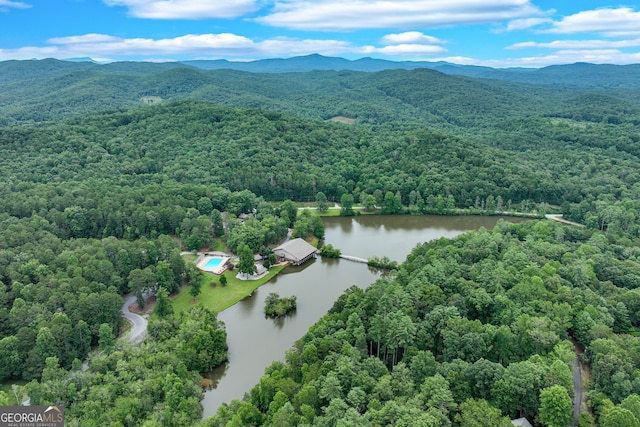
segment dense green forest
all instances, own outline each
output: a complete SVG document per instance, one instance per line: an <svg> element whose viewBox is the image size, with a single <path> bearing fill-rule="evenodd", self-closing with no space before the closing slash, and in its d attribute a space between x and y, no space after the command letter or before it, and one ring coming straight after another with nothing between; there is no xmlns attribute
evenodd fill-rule
<svg viewBox="0 0 640 427"><path fill-rule="evenodd" d="M637 65L619 66L583 64L549 67L534 71L524 71L483 69L482 79L446 74L427 68L408 70L390 68L373 72L363 72L336 65L323 70L322 64L311 59L306 72L286 72L282 71L255 73L231 69L205 69L179 63L122 62L102 65L86 62L68 62L49 59L38 61L0 61L0 125L52 120L112 109L130 108L141 104L141 97L152 96L168 101L189 99L211 101L232 107L268 109L303 118L326 119L340 115L355 118L361 123L384 124L401 122L458 131L469 128L486 127L496 128L497 122L539 115L567 114L576 120L601 121L615 117L619 120L639 122L637 117L625 117L630 112L637 113L640 82ZM456 67L473 71L478 67ZM597 103L585 98L598 97Z"/></svg>
<svg viewBox="0 0 640 427"><path fill-rule="evenodd" d="M17 402L27 394L33 404L65 404L70 425L187 425L199 422L201 373L226 360L226 333L214 314L197 304L190 312L174 316L164 297L198 277L192 264L184 262L179 251L210 247L220 238L232 252L245 245L255 253L280 241L291 226L295 236L323 235L322 223L309 213L297 217L296 202L341 203L344 214L354 214L353 205L388 214L532 212L557 212L587 227L573 228L543 221L509 224L419 246L401 266L364 291L353 288L287 354L287 363L275 363L244 401L225 405L206 425L417 425L434 426L503 424L506 417L526 416L538 425L567 425L565 402L572 397L571 371L576 345L592 372L588 401L594 416L584 415L580 425L619 425L625 417L640 426L640 384L637 333L639 325L640 105L634 68L603 68L584 64L526 72L483 70L482 80L423 69L370 72L339 70L259 74L235 70L208 70L182 64L120 63L103 65L46 60L0 62L0 356L0 379L30 381L12 391ZM123 295L134 292L142 305L144 292L158 293L164 308L153 316L147 341L135 346L114 339L121 333ZM144 96L161 97L159 105L142 105ZM335 115L355 119L352 125L330 121ZM243 213L256 213L242 225L236 218Z"/></svg>
<svg viewBox="0 0 640 427"><path fill-rule="evenodd" d="M456 208L487 206L487 199L499 210L522 204L523 211L542 203L560 206L568 218L602 228L613 226L634 233L639 185L636 120L640 115L621 115L620 123L581 121L558 117L525 118L513 131L489 129L484 132L494 134L490 140L476 141L438 131L408 127L351 126L302 119L263 110L233 109L199 101L183 101L119 112L103 113L52 123L5 127L0 129L2 172L7 184L0 190L5 201L0 209L12 216L25 217L37 212L73 237L123 236L128 229L133 236L174 233L184 214L168 212L175 206L194 207L200 197L209 197L214 209L225 211L229 192L247 191L269 200L313 201L320 191L330 200L339 201L344 193L352 194L358 203L373 195L380 206L389 191L399 198L402 204L416 212L439 208L441 199L452 198ZM68 220L74 209L79 210L77 223L70 228ZM236 214L251 207L234 204ZM152 214L151 226L144 218Z"/></svg>
<svg viewBox="0 0 640 427"><path fill-rule="evenodd" d="M243 425L271 425L356 426L379 425L416 426L509 426L509 419L525 416L543 426L567 425L572 416L571 401L574 391L571 372L576 354L573 346L584 346L591 365L591 405L603 426L637 425L638 420L619 425L619 412L637 418L640 389L639 339L630 333L640 325L638 281L640 277L639 250L624 238L546 221L533 221L519 224L500 222L494 230L481 230L450 240L444 239L419 245L393 275L379 280L364 291L355 286L345 293L319 322L286 353L286 363L275 362L244 400L221 406L216 416L206 421L208 426ZM592 425L592 418L585 412L580 425Z"/></svg>

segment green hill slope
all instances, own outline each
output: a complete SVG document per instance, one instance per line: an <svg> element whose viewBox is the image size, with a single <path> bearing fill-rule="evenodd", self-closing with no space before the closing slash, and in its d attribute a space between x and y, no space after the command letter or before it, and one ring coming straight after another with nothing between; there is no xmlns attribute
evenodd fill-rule
<svg viewBox="0 0 640 427"><path fill-rule="evenodd" d="M347 191L359 199L362 193L395 192L408 204L415 203L418 193L423 200L451 195L459 207L472 206L490 196L517 203L525 200L555 204L583 202L586 196L594 199L605 193L627 198L629 193L619 189L633 187L639 164L638 137L630 132L633 123L584 122L573 118L539 116L520 121L485 123L484 133L471 139L398 124L383 127L355 126L303 119L264 110L233 109L206 102L182 101L118 112L102 113L56 123L0 128L0 153L5 160L0 169L2 176L34 183L81 182L90 178L132 184L143 182L161 183L164 179L185 183L213 183L234 191L249 190L268 199L311 201L320 190L334 201ZM398 92L409 101L409 93Z"/></svg>
<svg viewBox="0 0 640 427"><path fill-rule="evenodd" d="M121 63L105 65L46 61L0 63L0 307L0 379L35 379L26 388L34 404L65 403L70 418L79 425L109 424L192 425L200 416L199 374L225 358L224 336L212 314L198 309L185 316L152 321L148 344L114 347L113 336L121 326L122 294L162 285L172 292L196 276L185 266L176 237L197 250L224 234L223 217L256 210L285 236L288 222L272 215L278 210L268 202L313 201L320 191L331 201L352 200L393 208L392 213L494 213L505 209L544 212L551 207L588 227L572 228L540 221L517 225L508 224L418 246L397 271L384 276L366 292L353 289L338 300L332 310L287 354L287 363L276 363L245 401L225 406L208 425L332 425L342 421L347 425L467 425L481 414L498 426L506 415L544 416L549 396L570 399L570 364L575 356L569 337L586 346L593 373L591 403L600 422L638 404L640 389L639 315L640 257L640 111L637 98L597 84L589 89L447 75L433 70L327 71L258 74L232 70L203 70L178 64ZM80 361L97 345L101 352L82 373ZM355 119L354 125L329 121L334 115ZM142 98L163 99L158 105L144 105ZM255 225L235 230L260 230Z"/></svg>
<svg viewBox="0 0 640 427"><path fill-rule="evenodd" d="M591 93L602 95L597 103L583 104L591 108L608 108L609 103L620 103L619 99L626 99L628 110L635 112L638 108L638 99L633 97L634 83L628 72L618 73L617 87L626 88L624 93L612 91L603 94L600 89L556 87L536 81L536 85L498 80L484 80L443 74L429 69L389 70L372 73L352 71L313 71L301 73L252 73L230 70L203 70L178 64L118 63L104 65L46 60L42 61L9 61L0 63L0 101L3 106L0 123L5 124L52 120L93 112L133 107L141 104L144 97L160 97L163 101L185 99L212 101L233 107L270 109L305 118L326 119L336 116L355 118L361 123L382 124L398 122L432 126L451 132L480 129L501 122L552 112L568 115L564 110L575 108L573 99ZM589 81L591 73L585 73L582 80ZM581 75L578 66L575 75Z"/></svg>

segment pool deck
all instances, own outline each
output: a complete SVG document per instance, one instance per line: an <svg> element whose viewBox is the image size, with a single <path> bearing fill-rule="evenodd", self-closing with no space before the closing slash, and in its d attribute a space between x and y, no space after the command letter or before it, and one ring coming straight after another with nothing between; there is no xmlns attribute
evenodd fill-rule
<svg viewBox="0 0 640 427"><path fill-rule="evenodd" d="M201 270L207 272L215 274L220 275L227 269L227 264L230 258L229 256L223 255L212 255L208 254L201 257L197 263L197 267ZM221 263L213 268L209 268L205 265L213 258L221 258Z"/></svg>

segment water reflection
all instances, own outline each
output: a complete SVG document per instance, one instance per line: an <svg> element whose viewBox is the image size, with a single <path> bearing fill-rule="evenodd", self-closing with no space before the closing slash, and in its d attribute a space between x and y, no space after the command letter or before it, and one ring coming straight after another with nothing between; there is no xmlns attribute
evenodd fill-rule
<svg viewBox="0 0 640 427"><path fill-rule="evenodd" d="M238 303L239 309L243 314L249 315L254 309L257 298L254 298L254 297L253 293L252 295L246 298Z"/></svg>
<svg viewBox="0 0 640 427"><path fill-rule="evenodd" d="M284 359L285 351L331 308L335 300L348 288L353 285L365 288L375 281L381 273L365 264L341 260L323 258L310 261L301 267L289 267L246 299L219 314L218 318L226 324L229 348L229 362L211 372L209 377L213 382L212 389L206 392L203 401L203 414L205 418L213 415L220 405L235 398L241 399L259 380L265 369L272 361ZM375 256L386 256L401 263L417 244L442 237L453 237L465 231L482 227L492 228L500 217L361 216L353 218L325 218L325 242L341 249L342 253L363 258ZM283 296L297 295L297 309L295 313L278 321L266 318L263 311L265 298L271 292L276 292Z"/></svg>

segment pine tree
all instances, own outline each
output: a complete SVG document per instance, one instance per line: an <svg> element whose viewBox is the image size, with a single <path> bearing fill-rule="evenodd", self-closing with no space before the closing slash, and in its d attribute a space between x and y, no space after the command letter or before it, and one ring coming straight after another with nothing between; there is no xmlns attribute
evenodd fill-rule
<svg viewBox="0 0 640 427"><path fill-rule="evenodd" d="M156 303L154 307L154 314L162 318L167 316L173 314L173 308L171 303L167 296L167 292L161 287L156 294Z"/></svg>

